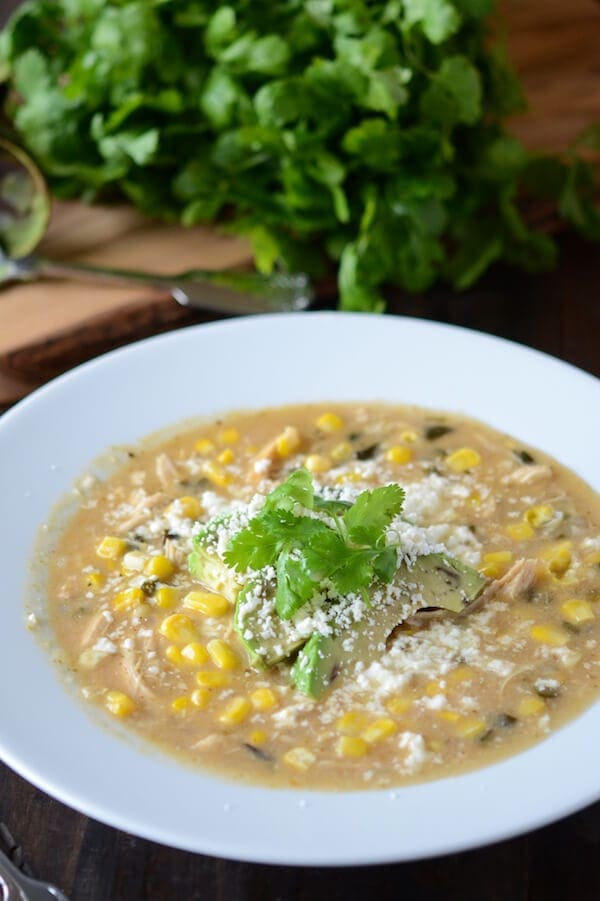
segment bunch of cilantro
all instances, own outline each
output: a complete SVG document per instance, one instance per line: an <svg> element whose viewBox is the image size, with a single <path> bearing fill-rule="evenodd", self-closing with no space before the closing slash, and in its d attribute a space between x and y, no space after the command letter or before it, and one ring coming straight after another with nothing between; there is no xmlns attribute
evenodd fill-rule
<svg viewBox="0 0 600 901"><path fill-rule="evenodd" d="M146 213L187 224L216 221L250 238L258 268L267 273L277 264L319 276L336 264L342 308L360 310L382 309L382 286L389 283L420 292L440 277L461 289L473 283L494 260L503 259L533 269L550 266L556 253L552 239L528 226L520 211L521 198L530 194L553 200L563 216L590 237L600 237L600 214L594 203L593 167L570 152L564 159L532 157L501 125L505 116L523 107L520 88L499 47L490 47L485 28L494 0L164 0L29 0L16 13L0 37L0 74L8 85L6 108L25 145L35 155L57 195L90 199L126 196ZM582 139L585 145L595 144L600 136L592 130Z"/></svg>
<svg viewBox="0 0 600 901"><path fill-rule="evenodd" d="M386 544L386 531L394 517L400 513L404 502L404 491L396 483L360 493L353 504L342 501L324 499L315 493L311 475L306 469L299 469L290 474L286 480L267 496L261 512L230 540L224 555L224 563L241 572L272 566L276 569L276 587L275 608L281 619L289 619L327 585L342 595L361 593L368 604L367 590L375 578L387 583L391 581L397 569L397 548ZM321 519L306 515L302 510L326 514L329 524Z"/></svg>

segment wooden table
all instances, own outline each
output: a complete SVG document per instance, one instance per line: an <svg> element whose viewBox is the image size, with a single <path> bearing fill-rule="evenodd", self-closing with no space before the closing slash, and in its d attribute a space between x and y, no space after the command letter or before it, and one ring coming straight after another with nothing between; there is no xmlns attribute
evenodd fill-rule
<svg viewBox="0 0 600 901"><path fill-rule="evenodd" d="M400 898L405 901L596 901L600 898L600 803L564 821L519 838L468 853L416 863L359 869L305 869L244 864L176 851L124 834L80 815L49 798L0 764L0 817L24 849L26 859L37 874L58 884L75 901L195 901L300 901L326 898L330 901ZM561 263L554 273L537 277L497 268L475 289L459 296L441 288L418 298L394 297L390 306L393 311L467 326L519 341L555 355L600 376L600 303L600 255L597 248L569 235L561 239ZM556 393L556 416L570 399ZM567 779L576 759L552 778ZM24 711L23 716L35 716L35 711Z"/></svg>

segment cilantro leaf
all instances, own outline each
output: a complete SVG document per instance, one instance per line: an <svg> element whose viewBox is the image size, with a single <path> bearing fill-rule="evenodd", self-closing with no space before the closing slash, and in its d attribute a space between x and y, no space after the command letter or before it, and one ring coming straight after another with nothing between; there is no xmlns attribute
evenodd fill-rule
<svg viewBox="0 0 600 901"><path fill-rule="evenodd" d="M370 491L365 491L360 494L353 505L344 515L344 521L349 539L356 544L376 546L385 535L385 531L395 516L399 514L402 508L404 500L404 491L396 483L388 486L383 486Z"/></svg>
<svg viewBox="0 0 600 901"><path fill-rule="evenodd" d="M275 608L279 616L285 620L289 619L305 604L313 597L318 589L319 583L313 579L307 570L304 557L296 551L285 549L278 558L276 570L277 582Z"/></svg>
<svg viewBox="0 0 600 901"><path fill-rule="evenodd" d="M263 510L267 511L278 510L292 510L296 503L308 509L312 509L314 501L314 490L311 476L308 470L302 468L292 472L283 483L273 490L267 497Z"/></svg>

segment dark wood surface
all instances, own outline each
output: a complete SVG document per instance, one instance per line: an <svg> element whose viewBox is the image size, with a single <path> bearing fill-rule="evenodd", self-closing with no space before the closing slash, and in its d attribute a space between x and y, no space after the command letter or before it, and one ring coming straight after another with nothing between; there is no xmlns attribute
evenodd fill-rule
<svg viewBox="0 0 600 901"><path fill-rule="evenodd" d="M0 816L24 850L25 858L37 875L56 882L74 901L180 901L318 901L357 901L393 899L408 901L596 901L600 898L600 804L531 834L482 849L438 859L386 867L331 869L257 866L184 853L127 835L88 819L44 795L0 763ZM557 271L537 277L497 268L475 289L459 296L439 288L423 297L393 297L390 310L479 329L536 347L600 376L600 250L570 235L561 240L561 259ZM568 779L576 759L548 778L548 793L555 779ZM551 383L547 391L557 391L556 416L568 401ZM24 711L23 716L35 716L35 711Z"/></svg>

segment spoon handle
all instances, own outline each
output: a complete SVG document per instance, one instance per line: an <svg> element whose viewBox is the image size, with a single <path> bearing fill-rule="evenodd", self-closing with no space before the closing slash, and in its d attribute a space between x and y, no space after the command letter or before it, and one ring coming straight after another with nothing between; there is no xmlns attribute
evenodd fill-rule
<svg viewBox="0 0 600 901"><path fill-rule="evenodd" d="M302 273L286 273L276 272L266 275L251 271L233 270L212 271L202 270L193 270L175 275L163 276L135 270L93 266L81 263L57 262L38 257L30 257L18 263L23 277L41 276L65 278L83 278L96 281L138 285L166 291L180 304L192 308L239 314L302 310L310 304L313 298L312 288L308 276Z"/></svg>

